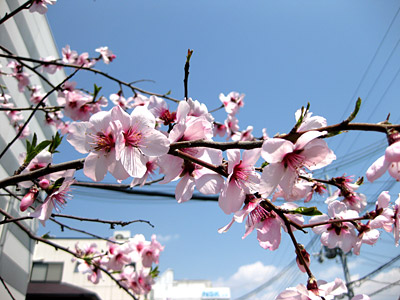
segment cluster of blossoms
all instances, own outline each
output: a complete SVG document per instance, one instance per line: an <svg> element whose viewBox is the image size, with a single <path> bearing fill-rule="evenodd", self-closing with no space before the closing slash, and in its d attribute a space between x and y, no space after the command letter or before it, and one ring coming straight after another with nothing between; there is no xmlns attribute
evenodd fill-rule
<svg viewBox="0 0 400 300"><path fill-rule="evenodd" d="M361 186L361 180L354 182L351 176L333 177L329 182L313 178L312 171L322 168L332 163L337 158L324 140L328 133L320 128L328 126L325 118L313 115L307 110L298 110L295 115L296 123L291 136L285 135L269 138L264 129L261 138L257 139L253 136L253 126L240 132L236 115L244 105L244 95L236 92L218 96L228 116L223 123L216 122L204 104L190 98L181 100L174 111L163 99L153 95L149 97L136 93L131 97L125 98L122 89L108 97L115 106L107 111L109 101L104 97L97 97L76 88L75 83L67 82L58 92L57 102L64 110L46 111L46 122L66 134L68 142L80 153L87 154L82 172L95 182L103 180L108 172L119 182L132 177L131 186L143 185L158 174L162 179L161 184L176 181L175 199L180 203L190 201L195 189L206 195L219 194L218 203L225 215L234 214L231 222L220 229L220 233L225 232L236 222L245 224L244 238L256 229L258 243L263 249L275 250L279 248L282 230L287 232L302 228L305 221L302 215L303 208L294 202L301 200L308 203L315 194L325 194L325 184L332 184L338 188L334 194L327 198L328 214L313 213L308 225L317 234L321 234L321 243L329 248L339 247L345 252L351 251L359 255L362 243L372 245L376 243L382 230L392 233L398 246L400 226L400 197L391 205L389 192L385 191L380 194L374 210L362 213L366 206L366 196L356 190ZM158 263L158 257L163 248L153 236L151 241L145 241L144 236L138 235L123 245L110 243L106 252L98 251L95 245L89 245L83 248L76 247L80 270L88 274L88 279L95 283L99 282L101 269L115 274L122 285L139 295L148 294L154 281L153 263ZM33 206L41 189L47 193L44 201L38 205L30 215L37 218L44 224L53 211L65 205L69 195L69 189L73 182L74 170L69 170L38 178L33 182L19 183L30 190L21 201L20 210L24 211ZM62 51L61 60L50 57L42 59L42 72L53 74L61 68L60 63L87 68L92 68L100 59L107 65L117 57L106 47L98 48L99 57L91 58L87 52L79 54L67 45ZM301 285L285 290L275 299L298 300L330 299L347 291L344 283L338 279L331 283L318 282L310 278L307 286ZM388 171L393 178L400 181L400 134L395 130L388 132L389 145L384 155L374 162L365 174L371 183ZM29 75L19 63L12 61L7 66L12 73L2 73L17 79L19 92L30 91L32 104L46 106L40 86L30 86ZM224 152L212 144L217 135L233 141L247 141L260 142L251 150L228 149ZM51 153L44 150L29 162L23 173L43 168L52 162ZM310 254L300 245L296 250L298 267L301 271L306 272L310 262ZM30 10L45 14L48 4L54 4L56 0L37 0L32 2ZM18 128L23 116L19 111L9 110L7 114L14 127ZM3 92L0 98L0 106L12 109L11 97ZM194 147L190 144L196 141L208 142L209 147ZM282 197L286 202L279 207L272 203ZM357 295L353 300L370 299L364 295ZM264 162L261 168L255 167L262 158ZM64 115L73 122L63 121Z"/></svg>
<svg viewBox="0 0 400 300"><path fill-rule="evenodd" d="M112 274L115 280L119 281L121 285L130 290L137 295L145 295L149 293L154 282L154 278L158 273L157 268L153 266L159 264L159 255L164 248L157 240L155 235L152 236L151 241L146 241L144 235L138 234L122 244L117 242L109 242L106 251L99 250L95 243L86 245L81 248L77 243L75 246L75 251L77 258L78 266L78 270L83 273L87 274L87 279L96 284L101 280L101 269L105 270Z"/></svg>

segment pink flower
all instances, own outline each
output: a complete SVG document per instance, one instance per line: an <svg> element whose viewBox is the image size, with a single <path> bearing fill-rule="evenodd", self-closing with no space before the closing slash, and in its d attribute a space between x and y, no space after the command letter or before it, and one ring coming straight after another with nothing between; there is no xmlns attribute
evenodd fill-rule
<svg viewBox="0 0 400 300"><path fill-rule="evenodd" d="M242 223L246 218L245 229L245 233L242 238L243 239L246 237L255 229L257 230L257 238L261 247L272 251L277 249L279 247L281 239L281 227L285 225L283 221L274 211L264 208L266 207L261 198L257 198L252 195L246 195L246 203L243 208L235 213L231 222L217 231L220 233L224 233L232 226L234 222ZM295 215L291 215L290 218L297 223L303 223L303 218ZM281 207L283 209L292 209L296 207L294 204L287 204Z"/></svg>
<svg viewBox="0 0 400 300"><path fill-rule="evenodd" d="M61 66L49 63L47 62L52 62L56 61L56 58L52 57L54 56L50 56L43 59L42 67L43 71L44 71L50 74L53 74L58 70L62 68Z"/></svg>
<svg viewBox="0 0 400 300"><path fill-rule="evenodd" d="M29 215L39 219L43 226L45 226L45 221L49 219L53 210L59 211L59 207L63 207L66 203L68 198L72 196L69 193L71 184L75 183L74 182L73 176L74 170L71 170L67 176L59 187L53 187L48 195L42 204L37 207L34 212Z"/></svg>
<svg viewBox="0 0 400 300"><path fill-rule="evenodd" d="M250 141L254 139L254 138L253 134L252 136L253 126L248 126L246 130L240 132L236 132L232 135L231 139L234 141Z"/></svg>
<svg viewBox="0 0 400 300"><path fill-rule="evenodd" d="M94 243L90 244L86 244L82 249L78 247L78 241L75 245L75 251L80 258L76 260L79 262L78 271L84 273L88 273L87 279L96 285L101 277L101 271L98 267L101 262L101 253L97 249L97 245Z"/></svg>
<svg viewBox="0 0 400 300"><path fill-rule="evenodd" d="M223 124L218 123L214 123L213 131L213 135L215 136L219 135L218 136L222 137L226 134L227 130L227 127Z"/></svg>
<svg viewBox="0 0 400 300"><path fill-rule="evenodd" d="M394 137L395 141L388 146L385 151L385 154L376 160L368 169L366 173L366 176L369 181L372 182L379 178L388 170L389 174L398 181L400 180L400 143L397 138L398 133L395 133L396 137ZM390 139L392 135L387 138Z"/></svg>
<svg viewBox="0 0 400 300"><path fill-rule="evenodd" d="M248 194L257 191L260 180L258 173L256 173L254 166L260 156L260 149L244 150L242 159L240 159L240 150L236 149L227 150L228 162L228 173L229 175L219 197L219 205L223 211L227 214L233 213L239 210L243 204L247 193Z"/></svg>
<svg viewBox="0 0 400 300"><path fill-rule="evenodd" d="M159 183L163 184L180 179L180 182L176 185L175 196L176 200L180 203L185 202L191 199L196 186L200 193L208 195L209 194L216 194L220 192L224 182L222 176L209 169L202 166L171 155L165 155L158 160L158 164L160 165L160 172L164 174L164 179ZM206 149L202 148L192 152L193 156L207 163L218 166L222 163L222 151L215 149ZM183 149L183 151L190 153L190 149Z"/></svg>
<svg viewBox="0 0 400 300"><path fill-rule="evenodd" d="M138 107L134 109L130 115L125 112L118 105L112 109L111 114L114 121L121 123L121 130L118 134L115 144L117 160L120 160L126 171L131 177L142 177L147 172L145 155L148 156L162 156L168 152L170 143L166 136L154 128L155 124L155 117L144 107Z"/></svg>
<svg viewBox="0 0 400 300"><path fill-rule="evenodd" d="M313 170L321 168L331 163L336 157L332 151L328 147L325 141L317 138L325 134L324 132L310 131L301 135L298 139L295 144L286 140L278 138L267 139L263 144L262 148L261 155L269 164L264 168L261 176L260 193L265 197L269 197L274 191L279 184L284 192L289 195L294 185L298 178L300 171L306 169Z"/></svg>
<svg viewBox="0 0 400 300"><path fill-rule="evenodd" d="M108 64L113 61L116 57L117 56L113 54L111 50L108 49L108 47L99 47L101 48L97 48L95 51L100 53L102 59L105 64Z"/></svg>
<svg viewBox="0 0 400 300"><path fill-rule="evenodd" d="M327 122L325 118L318 116L312 116L312 112L307 112L303 118L301 125L298 127L297 131L299 132L303 131L307 131L327 126ZM296 111L295 116L296 121L298 121L301 116L301 114L302 110L300 109Z"/></svg>
<svg viewBox="0 0 400 300"><path fill-rule="evenodd" d="M102 106L107 106L107 101L103 98L101 98L93 104L93 97L78 90L69 91L65 90L57 99L58 104L64 107L64 111L66 116L70 117L72 120L76 121L80 120L84 121L88 121L92 115L100 111Z"/></svg>
<svg viewBox="0 0 400 300"><path fill-rule="evenodd" d="M176 112L171 112L166 102L161 98L155 96L151 96L149 99L148 109L156 118L158 122L162 123L167 126L168 125L176 122Z"/></svg>
<svg viewBox="0 0 400 300"><path fill-rule="evenodd" d="M156 239L156 235L152 235L152 239L151 243L143 247L142 252L141 250L142 262L143 267L147 268L151 268L152 264L153 263L158 264L159 262L159 257L160 253L164 250L164 248Z"/></svg>
<svg viewBox="0 0 400 300"><path fill-rule="evenodd" d="M324 202L328 204L342 196L341 202L345 204L349 209L357 211L359 214L366 207L367 201L365 195L357 192L355 192L360 186L360 184L352 183L352 176L343 176L334 178L336 184L340 186L338 190L336 190L330 197L326 198L328 199Z"/></svg>
<svg viewBox="0 0 400 300"><path fill-rule="evenodd" d="M136 271L133 267L129 266L124 269L120 275L120 282L128 288L132 290L134 294L139 295L143 295L148 294L151 290L152 285L154 284L154 280L150 273L150 269L146 268L147 269L141 269Z"/></svg>
<svg viewBox="0 0 400 300"><path fill-rule="evenodd" d="M20 208L21 211L25 211L27 208L33 204L39 193L39 191L37 188L33 187L32 187L25 196L21 199Z"/></svg>
<svg viewBox="0 0 400 300"><path fill-rule="evenodd" d="M119 93L111 94L109 98L115 105L118 105L124 110L130 109L134 107L133 100L133 98L128 98L128 100L123 97L121 92L117 92Z"/></svg>
<svg viewBox="0 0 400 300"><path fill-rule="evenodd" d="M24 72L23 71L23 66L18 63L14 61L12 61L6 66L13 69L13 73L11 74L18 82L18 88L20 92L24 92L26 86L28 86L30 82L29 77L30 75Z"/></svg>
<svg viewBox="0 0 400 300"><path fill-rule="evenodd" d="M131 259L130 252L133 250L130 248L128 243L122 244L123 245L113 243L109 243L108 246L108 254L102 258L101 262L107 269L115 271L121 271L125 265L129 264L133 261Z"/></svg>
<svg viewBox="0 0 400 300"><path fill-rule="evenodd" d="M30 12L37 12L40 14L45 14L47 11L47 5L51 5L55 4L57 0L34 0L29 9Z"/></svg>
<svg viewBox="0 0 400 300"><path fill-rule="evenodd" d="M354 225L350 222L334 222L336 223L327 224L314 227L313 230L316 234L321 234L321 243L329 248L339 247L346 253L351 250L354 246L357 240L355 229ZM315 216L310 219L310 224L316 223L325 222L329 220L346 219L356 218L359 217L358 213L353 210L348 210L345 204L335 200L328 205L328 210L329 216L325 215Z"/></svg>
<svg viewBox="0 0 400 300"><path fill-rule="evenodd" d="M71 50L69 45L66 45L65 48L62 49L63 62L65 63L74 64L76 63L78 57L78 53L74 50Z"/></svg>
<svg viewBox="0 0 400 300"><path fill-rule="evenodd" d="M222 92L219 96L219 98L223 104L227 113L233 115L237 113L239 109L239 108L244 106L244 104L243 100L245 95L244 94L240 94L236 92L230 92L226 97Z"/></svg>
<svg viewBox="0 0 400 300"><path fill-rule="evenodd" d="M302 284L300 284L295 287L291 287L280 293L274 300L319 300L323 299L328 300L333 300L337 296L343 294L347 292L347 288L344 282L341 279L337 278L333 282L327 283L324 281L318 281L318 285L315 281L315 279L311 279L315 282L311 284L309 283L307 287Z"/></svg>
<svg viewBox="0 0 400 300"><path fill-rule="evenodd" d="M123 180L129 177L120 161L117 161L116 154L116 143L117 137L121 131L117 124L113 122L110 111L108 112L102 111L92 115L88 122L74 122L69 127L69 133L67 137L68 142L80 153L89 153L85 160L84 167L84 174L95 181L99 181L103 180L108 170L117 180Z"/></svg>
<svg viewBox="0 0 400 300"><path fill-rule="evenodd" d="M141 177L134 178L131 183L130 186L133 187L137 185L140 185L141 188L146 182L149 177L151 178L154 174L155 176L155 171L158 167L157 161L157 157L145 157L146 163L146 170L145 174Z"/></svg>

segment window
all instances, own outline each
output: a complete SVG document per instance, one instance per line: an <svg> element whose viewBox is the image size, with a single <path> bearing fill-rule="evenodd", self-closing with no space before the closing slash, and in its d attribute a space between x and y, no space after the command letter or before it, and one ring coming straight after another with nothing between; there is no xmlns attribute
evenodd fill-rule
<svg viewBox="0 0 400 300"><path fill-rule="evenodd" d="M63 263L52 263L34 262L32 268L31 277L31 281L40 282L60 282L62 278L63 267Z"/></svg>

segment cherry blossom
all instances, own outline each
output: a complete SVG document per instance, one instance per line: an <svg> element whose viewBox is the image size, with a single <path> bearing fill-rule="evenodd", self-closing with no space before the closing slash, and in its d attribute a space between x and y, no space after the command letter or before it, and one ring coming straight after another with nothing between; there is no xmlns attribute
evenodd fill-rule
<svg viewBox="0 0 400 300"><path fill-rule="evenodd" d="M23 66L18 63L14 61L12 61L6 66L13 69L13 73L11 74L18 82L18 88L21 93L24 92L26 85L27 87L30 83L29 77L30 75L25 72L23 72Z"/></svg>
<svg viewBox="0 0 400 300"><path fill-rule="evenodd" d="M36 187L32 187L25 195L21 200L20 206L20 210L23 211L25 211L28 207L32 205L36 199L39 193L39 191Z"/></svg>
<svg viewBox="0 0 400 300"><path fill-rule="evenodd" d="M68 198L72 197L69 193L70 187L74 182L73 175L75 170L66 171L65 177L62 182L61 186L51 188L48 195L42 204L37 207L34 212L29 215L38 219L44 227L46 220L50 219L50 216L54 209L58 212L66 203Z"/></svg>
<svg viewBox="0 0 400 300"><path fill-rule="evenodd" d="M75 50L71 50L69 45L66 45L62 50L62 54L63 58L62 59L64 63L68 63L73 64L77 61L78 55L78 54Z"/></svg>
<svg viewBox="0 0 400 300"><path fill-rule="evenodd" d="M330 196L326 199L325 203L329 204L329 203L342 197L341 202L345 204L349 209L357 211L359 214L366 207L367 201L366 196L363 194L355 191L361 186L357 182L352 184L352 176L343 176L341 177L334 178L335 183L341 187L337 190Z"/></svg>
<svg viewBox="0 0 400 300"><path fill-rule="evenodd" d="M180 179L180 182L176 185L175 196L176 200L180 203L190 200L193 194L195 186L202 193L206 195L219 193L223 185L224 181L220 175L209 169L197 164L181 159L181 158L169 155L165 155L159 159L160 171L165 175L163 180L160 183L164 184L176 180ZM222 163L222 154L220 150L214 149L202 149L195 153L194 152L195 157L200 159L202 161L214 165L218 165Z"/></svg>
<svg viewBox="0 0 400 300"><path fill-rule="evenodd" d="M356 236L355 229L354 225L350 222L337 222L335 223L327 224L314 227L313 230L316 234L321 234L321 243L329 248L339 247L346 253L352 249L357 241ZM360 217L357 212L353 210L348 210L345 204L335 200L328 205L328 210L329 216L325 215L315 216L310 219L310 224L316 223L325 222L329 220L348 219Z"/></svg>
<svg viewBox="0 0 400 300"><path fill-rule="evenodd" d="M303 117L302 123L300 125L297 129L298 132L307 131L327 126L327 123L326 119L320 116L312 116L313 113L307 111ZM296 111L295 116L296 122L299 120L302 114L302 109L300 109Z"/></svg>
<svg viewBox="0 0 400 300"><path fill-rule="evenodd" d="M94 50L99 53L100 53L102 59L105 64L108 64L113 61L116 57L117 56L113 54L111 50L107 49L109 48L105 46L106 47L100 47Z"/></svg>
<svg viewBox="0 0 400 300"><path fill-rule="evenodd" d="M51 62L56 61L56 58L52 56L49 56L43 59L42 68L43 71L50 74L54 74L56 71L61 69L62 68L61 66L49 63L47 62Z"/></svg>
<svg viewBox="0 0 400 300"><path fill-rule="evenodd" d="M162 156L168 152L170 143L166 136L155 129L155 118L146 107L136 107L130 115L117 106L112 109L111 114L114 120L115 120L120 124L121 129L118 133L115 143L116 155L116 159L120 160L126 171L131 177L142 177L147 172L145 155L148 156Z"/></svg>
<svg viewBox="0 0 400 300"><path fill-rule="evenodd" d="M218 199L219 205L223 211L227 214L233 213L239 210L243 204L247 193L248 194L257 191L260 180L259 175L255 170L254 165L260 157L260 149L244 150L242 160L240 157L240 151L237 149L227 150L228 162L228 173L229 175Z"/></svg>
<svg viewBox="0 0 400 300"><path fill-rule="evenodd" d="M100 265L101 261L101 253L97 250L97 246L95 243L87 244L82 248L78 247L78 241L75 245L75 253L81 258L75 259L79 263L78 267L78 271L82 273L88 273L87 277L89 281L95 284L99 283L101 276L101 271L98 266Z"/></svg>
<svg viewBox="0 0 400 300"><path fill-rule="evenodd" d="M400 150L399 133L396 133L389 135L388 140L391 140L390 145L385 149L385 154L376 160L368 169L366 173L366 176L369 181L372 182L379 178L388 170L389 174L398 181L400 180Z"/></svg>
<svg viewBox="0 0 400 300"><path fill-rule="evenodd" d="M336 157L332 151L328 147L325 141L318 138L326 133L323 132L309 131L300 136L297 140L295 144L284 139L276 138L267 139L263 144L262 148L261 155L269 164L264 168L261 177L260 192L265 198L273 193L278 183L286 194L290 194L293 187L299 175L300 171L306 169L313 170L321 168L331 163Z"/></svg>
<svg viewBox="0 0 400 300"><path fill-rule="evenodd" d="M125 170L121 162L117 160L116 153L116 143L117 137L120 133L121 129L112 119L111 115L111 111L101 111L91 116L88 122L74 122L69 127L69 133L67 137L68 142L80 153L89 153L85 160L84 167L84 174L88 177L95 181L101 181L105 176L108 170L117 180L125 180L129 175Z"/></svg>
<svg viewBox="0 0 400 300"><path fill-rule="evenodd" d="M125 265L127 265L131 263L132 262L131 258L130 253L132 250L129 246L128 242L123 244L122 245L113 243L108 243L108 253L101 260L101 262L107 269L115 271L121 271Z"/></svg>
<svg viewBox="0 0 400 300"><path fill-rule="evenodd" d="M142 262L143 267L147 268L151 267L153 263L158 264L159 262L159 258L160 254L164 249L164 247L157 241L156 236L157 235L152 235L151 242L150 244L144 246L141 252Z"/></svg>
<svg viewBox="0 0 400 300"><path fill-rule="evenodd" d="M304 285L300 284L295 287L291 287L280 293L274 300L319 300L323 299L328 300L333 300L337 296L343 294L347 292L347 288L344 282L341 279L337 278L333 282L327 283L324 281L318 281L318 283L312 284L308 284L308 286L317 287L315 288L308 288Z"/></svg>
<svg viewBox="0 0 400 300"><path fill-rule="evenodd" d="M55 4L57 0L34 0L31 5L29 9L30 12L37 12L40 14L45 14L47 11L47 5L51 5Z"/></svg>
<svg viewBox="0 0 400 300"><path fill-rule="evenodd" d="M223 104L227 113L230 114L235 114L238 112L239 108L244 106L244 102L243 100L245 95L244 94L240 94L237 92L231 92L225 96L222 92L219 96L219 98Z"/></svg>
<svg viewBox="0 0 400 300"><path fill-rule="evenodd" d="M169 108L167 103L161 98L155 96L151 96L149 99L148 109L156 118L156 120L164 125L168 125L176 122L176 112L171 112Z"/></svg>
<svg viewBox="0 0 400 300"><path fill-rule="evenodd" d="M120 90L120 92L113 94L112 93L109 97L112 102L116 105L119 105L123 110L127 110L132 108L134 107L133 98L129 98L127 99L124 98Z"/></svg>

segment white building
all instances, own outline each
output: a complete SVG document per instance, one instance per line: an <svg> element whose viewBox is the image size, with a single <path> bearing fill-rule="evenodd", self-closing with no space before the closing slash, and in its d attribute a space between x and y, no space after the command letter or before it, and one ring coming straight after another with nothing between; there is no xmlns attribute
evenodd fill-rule
<svg viewBox="0 0 400 300"><path fill-rule="evenodd" d="M169 269L164 272L165 273L160 274L150 294L150 299L153 300L220 300L230 300L230 289L226 287L212 287L211 281L207 280L174 280L174 275L173 270Z"/></svg>
<svg viewBox="0 0 400 300"><path fill-rule="evenodd" d="M45 16L25 10L0 25L0 45L21 56L27 57L38 58L50 56L59 57L58 52ZM35 243L21 230L15 224L0 225L0 275L15 299L20 300L24 299L29 279L30 270L32 262L32 254ZM25 152L25 142L18 140L0 160L0 180L13 174L19 168L18 155ZM15 105L21 107L29 107L30 92L20 93L15 79L7 76L0 76L0 85L6 87L6 93L10 94ZM52 128L44 125L44 114L40 112L32 119L29 125L31 132L36 132L39 141L50 139L54 132ZM0 153L14 137L16 132L4 112L0 112ZM20 217L19 201L7 195L3 190L0 197L0 208L15 217ZM27 0L1 0L0 5L0 13L1 17L23 4ZM57 84L65 78L64 72L59 71L50 77L45 75L53 84ZM49 85L33 75L30 79L32 85L40 85L47 89ZM0 299L11 299L4 286L0 283ZM37 222L31 221L25 221L21 223L35 232L37 228ZM9 61L0 57L0 63L5 71ZM55 104L55 97L48 99L51 103ZM24 113L25 120L30 112L28 111ZM8 188L12 191L18 193L12 186Z"/></svg>
<svg viewBox="0 0 400 300"><path fill-rule="evenodd" d="M38 285L43 288L49 288L42 283L53 284L59 284L63 285L68 284L88 290L94 293L102 300L124 300L132 299L125 291L121 289L108 276L103 276L99 283L95 285L87 279L87 275L78 272L77 262L71 262L71 255L65 252L56 250L52 247L45 244L38 244L35 249L33 259L34 263L32 271L31 282L28 292L28 297L34 285ZM169 268L157 278L152 290L145 299L152 300L230 300L230 289L225 287L212 287L211 281L207 280L175 280L173 271ZM98 239L75 239L55 238L50 240L64 247L68 247L73 250L77 241L82 248L85 244L96 243L98 250L107 250L107 241ZM130 238L130 231L114 231L114 238L124 240Z"/></svg>
<svg viewBox="0 0 400 300"><path fill-rule="evenodd" d="M91 291L99 297L96 299L107 300L119 300L132 299L129 295L107 276L103 274L99 283L95 285L87 279L87 275L78 271L78 262L71 260L74 258L68 253L63 251L57 250L53 247L46 244L41 243L36 245L33 257L33 265L31 279L31 283L28 290L28 296L30 296L31 285L46 283L51 285L40 285L46 289L53 284L69 284L75 287L79 287L87 291ZM98 250L107 251L107 241L99 239L87 238L52 238L51 241L61 246L74 250L77 242L80 248L95 242ZM114 237L123 240L130 238L130 233L123 231L116 231Z"/></svg>

